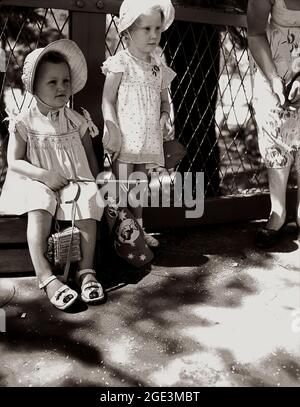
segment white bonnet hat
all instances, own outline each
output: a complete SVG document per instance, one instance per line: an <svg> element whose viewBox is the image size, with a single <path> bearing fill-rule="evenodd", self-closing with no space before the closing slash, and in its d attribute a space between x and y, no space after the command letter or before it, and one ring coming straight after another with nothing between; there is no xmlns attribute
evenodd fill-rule
<svg viewBox="0 0 300 407"><path fill-rule="evenodd" d="M87 64L84 55L78 46L74 41L67 39L61 39L51 43L43 48L37 48L26 56L23 68L22 80L25 86L26 90L33 94L33 88L35 73L39 62L44 55L49 52L52 51L58 52L64 56L70 67L71 83L71 90L72 94L79 92L85 85L87 78Z"/></svg>
<svg viewBox="0 0 300 407"><path fill-rule="evenodd" d="M119 32L121 33L130 27L138 17L146 11L153 6L160 6L161 9L164 16L164 20L162 28L162 32L163 31L167 30L172 23L174 19L175 15L175 11L171 1L169 0L124 0L120 7L119 16Z"/></svg>

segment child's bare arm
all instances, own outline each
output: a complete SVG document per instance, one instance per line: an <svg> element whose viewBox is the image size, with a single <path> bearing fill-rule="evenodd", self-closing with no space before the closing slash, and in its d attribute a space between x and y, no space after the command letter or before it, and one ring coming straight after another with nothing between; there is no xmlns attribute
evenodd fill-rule
<svg viewBox="0 0 300 407"><path fill-rule="evenodd" d="M27 144L19 134L16 130L15 132L10 134L8 146L7 155L8 167L16 172L20 173L20 174L39 181L43 182L43 178L47 171L43 169L37 167L33 165L26 160L26 156Z"/></svg>
<svg viewBox="0 0 300 407"><path fill-rule="evenodd" d="M10 134L7 156L8 164L9 168L18 173L32 179L43 183L53 190L58 190L64 186L68 184L68 180L56 172L37 167L30 163L26 159L26 154L27 144L19 134L17 131Z"/></svg>
<svg viewBox="0 0 300 407"><path fill-rule="evenodd" d="M170 113L170 104L168 92L168 89L163 89L161 92L161 117L165 112L169 117Z"/></svg>
<svg viewBox="0 0 300 407"><path fill-rule="evenodd" d="M114 161L118 157L121 147L121 134L117 117L116 110L116 103L118 90L122 76L122 73L113 73L109 72L106 77L103 93L102 102L102 109L104 121L107 129L108 134L104 133L103 144L107 151L112 154L112 158Z"/></svg>
<svg viewBox="0 0 300 407"><path fill-rule="evenodd" d="M87 157L90 169L92 173L96 180L98 173L99 175L99 167L98 163L93 146L91 137L89 133L89 131L87 131L83 137L82 139L82 143Z"/></svg>
<svg viewBox="0 0 300 407"><path fill-rule="evenodd" d="M112 122L118 127L118 122L116 112L116 102L118 90L122 76L122 73L116 73L108 72L105 80L102 99L102 109L103 117L105 122L108 120Z"/></svg>
<svg viewBox="0 0 300 407"><path fill-rule="evenodd" d="M168 89L163 89L161 92L161 109L160 124L162 131L163 129L164 137L164 141L168 140L171 137L172 133L172 125L170 117L170 104L168 92Z"/></svg>

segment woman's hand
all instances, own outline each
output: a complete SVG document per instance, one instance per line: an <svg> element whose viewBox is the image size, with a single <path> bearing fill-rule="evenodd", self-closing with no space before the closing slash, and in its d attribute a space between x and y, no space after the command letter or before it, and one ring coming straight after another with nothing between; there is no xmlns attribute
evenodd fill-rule
<svg viewBox="0 0 300 407"><path fill-rule="evenodd" d="M286 101L286 93L284 83L281 77L279 76L274 76L271 80L271 88L278 101L278 105L283 106L285 105Z"/></svg>
<svg viewBox="0 0 300 407"><path fill-rule="evenodd" d="M57 191L69 184L69 183L68 179L58 173L59 172L53 171L48 171L43 178L43 183L47 185L51 190L56 191Z"/></svg>

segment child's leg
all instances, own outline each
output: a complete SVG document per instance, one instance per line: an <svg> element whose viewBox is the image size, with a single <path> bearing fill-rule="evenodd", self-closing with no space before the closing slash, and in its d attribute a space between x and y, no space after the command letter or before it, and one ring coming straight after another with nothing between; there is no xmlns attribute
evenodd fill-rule
<svg viewBox="0 0 300 407"><path fill-rule="evenodd" d="M113 172L117 180L128 180L129 176L133 173L134 169L134 164L119 162L121 161L116 160L113 164ZM117 194L117 196L119 191L124 197L125 191L121 189L121 184L117 184L116 188ZM120 199L120 195L119 197L118 195L117 199ZM128 186L124 184L126 188ZM127 197L127 192L126 194L126 199Z"/></svg>
<svg viewBox="0 0 300 407"><path fill-rule="evenodd" d="M143 206L141 205L135 208L131 208L131 210L134 215L142 227L143 227ZM147 177L147 172L146 168L144 164L136 164L134 167L134 171L136 172L140 172L146 175ZM143 198L142 196L138 196L140 197L136 197L142 202L143 202ZM131 189L135 186L133 184L130 189Z"/></svg>
<svg viewBox="0 0 300 407"><path fill-rule="evenodd" d="M92 302L98 300L103 299L104 295L101 285L97 280L95 275L94 266L94 258L96 242L97 224L96 220L92 219L84 219L82 220L78 220L75 222L76 226L80 229L81 235L81 242L80 240L82 258L78 265L79 265L79 269L77 273L76 280L81 285L82 289L82 298L87 302Z"/></svg>
<svg viewBox="0 0 300 407"><path fill-rule="evenodd" d="M29 249L32 261L38 278L40 282L42 282L52 275L52 271L51 266L43 254L46 252L47 243L47 239L49 236L51 231L52 217L50 213L45 211L37 210L28 213L27 237Z"/></svg>
<svg viewBox="0 0 300 407"><path fill-rule="evenodd" d="M127 180L131 174L135 171L142 172L146 174L145 165L132 164L126 163L121 162L117 160L114 164L113 169L115 175L118 180L126 179ZM142 221L142 214L143 210L142 206L134 207L129 206L132 213L139 222L140 224ZM130 184L129 189L129 190L133 188L135 186Z"/></svg>
<svg viewBox="0 0 300 407"><path fill-rule="evenodd" d="M28 213L27 238L30 253L32 261L39 283L45 282L50 277L54 275L50 264L45 257L44 253L46 252L47 244L47 240L51 231L52 217L49 212L41 210L36 210ZM45 287L45 289L50 299L58 289L64 285L56 278Z"/></svg>
<svg viewBox="0 0 300 407"><path fill-rule="evenodd" d="M269 229L278 230L284 224L286 216L286 195L287 183L290 170L290 166L284 168L278 169L272 168L268 168L268 177L270 194L271 204L271 209L269 221L267 223L266 227Z"/></svg>
<svg viewBox="0 0 300 407"><path fill-rule="evenodd" d="M147 172L145 164L128 164L122 163L117 160L114 164L114 173L117 179L124 179L125 175L127 180L133 172L141 172L147 175ZM143 206L141 205L134 207L129 206L132 213L135 217L142 228L143 228ZM151 247L157 247L159 244L158 240L148 234L144 230L145 239L147 244ZM134 184L129 187L129 195L130 193L130 189L134 188ZM142 196L136 198L143 202Z"/></svg>
<svg viewBox="0 0 300 407"><path fill-rule="evenodd" d="M157 239L145 232L143 222L143 207L142 205L135 208L131 208L132 212L138 221L141 227L143 228L145 240L149 247L157 247L159 246L159 242ZM146 166L143 164L138 164L134 167L135 171L144 173L146 176L147 174ZM141 201L142 203L143 201L143 197L139 197Z"/></svg>
<svg viewBox="0 0 300 407"><path fill-rule="evenodd" d="M76 226L80 229L81 235L81 241L80 239L82 259L79 263L79 269L93 269L94 263L94 257L96 241L96 235L97 225L96 220L92 219L84 219L75 221Z"/></svg>

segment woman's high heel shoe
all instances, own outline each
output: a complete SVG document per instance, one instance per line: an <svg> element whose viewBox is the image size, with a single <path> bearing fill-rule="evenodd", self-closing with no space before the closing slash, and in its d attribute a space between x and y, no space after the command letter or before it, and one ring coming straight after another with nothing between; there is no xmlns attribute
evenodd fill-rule
<svg viewBox="0 0 300 407"><path fill-rule="evenodd" d="M269 229L264 227L264 228L257 232L257 233L255 237L255 245L260 248L269 248L273 246L279 241L283 234L284 226L285 228L285 223L277 230Z"/></svg>

